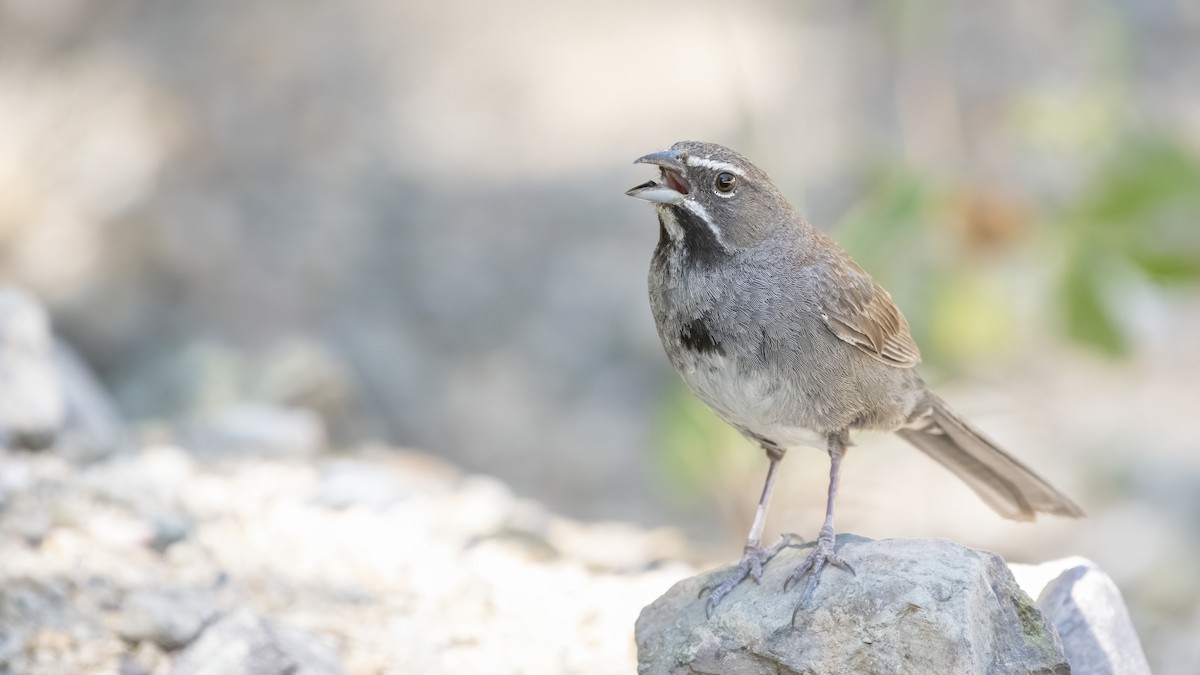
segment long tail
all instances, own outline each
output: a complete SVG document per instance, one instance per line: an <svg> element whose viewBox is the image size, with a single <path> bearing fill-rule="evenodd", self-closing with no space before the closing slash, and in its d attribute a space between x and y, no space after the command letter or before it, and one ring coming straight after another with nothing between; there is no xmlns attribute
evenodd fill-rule
<svg viewBox="0 0 1200 675"><path fill-rule="evenodd" d="M981 498L1001 516L1018 521L1033 521L1039 512L1072 517L1082 517L1085 512L1067 496L1002 449L951 410L939 397L929 394L930 408L915 418L911 424L897 432L904 439L947 468L969 485Z"/></svg>

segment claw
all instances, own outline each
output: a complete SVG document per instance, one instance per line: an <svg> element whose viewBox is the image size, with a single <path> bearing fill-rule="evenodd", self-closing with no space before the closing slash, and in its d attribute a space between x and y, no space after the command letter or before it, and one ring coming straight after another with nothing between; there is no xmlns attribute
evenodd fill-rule
<svg viewBox="0 0 1200 675"><path fill-rule="evenodd" d="M696 598L700 598L708 591L709 595L706 605L706 614L709 619L720 601L748 577L756 583L760 583L764 565L781 550L800 538L796 535L789 533L780 536L779 541L767 548L749 545L745 548L743 556L736 567L723 577L712 581L702 586Z"/></svg>
<svg viewBox="0 0 1200 675"><path fill-rule="evenodd" d="M832 530L823 528L812 550L802 563L796 568L784 583L784 590L788 591L796 583L807 575L807 580L801 598L794 611L792 620L793 626L799 610L808 604L819 583L820 575L822 571L828 564L855 575L853 568L843 557L834 551L834 536Z"/></svg>

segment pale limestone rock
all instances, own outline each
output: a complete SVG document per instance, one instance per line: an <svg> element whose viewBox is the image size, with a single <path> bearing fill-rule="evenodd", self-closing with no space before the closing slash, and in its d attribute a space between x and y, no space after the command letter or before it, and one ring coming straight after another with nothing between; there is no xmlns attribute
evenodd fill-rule
<svg viewBox="0 0 1200 675"><path fill-rule="evenodd" d="M1076 557L1073 565L1047 584L1038 598L1038 604L1057 629L1075 675L1150 675L1150 669L1120 592L1111 578L1090 561Z"/></svg>
<svg viewBox="0 0 1200 675"><path fill-rule="evenodd" d="M172 675L341 675L345 672L335 651L312 636L299 630L244 610L229 616L212 625L182 653L171 671Z"/></svg>

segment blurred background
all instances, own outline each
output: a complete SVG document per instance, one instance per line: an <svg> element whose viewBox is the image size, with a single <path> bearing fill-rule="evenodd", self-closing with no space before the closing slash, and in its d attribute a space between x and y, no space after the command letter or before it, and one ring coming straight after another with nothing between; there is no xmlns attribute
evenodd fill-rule
<svg viewBox="0 0 1200 675"><path fill-rule="evenodd" d="M845 465L838 528L874 537L948 537L1028 563L1076 553L1096 560L1122 586L1156 672L1186 672L1200 629L1200 464L1200 179L1200 5L1184 0L1044 3L860 2L380 2L0 0L0 278L45 302L57 330L99 374L126 419L146 431L256 401L312 410L337 449L372 443L418 448L510 483L517 492L577 518L684 527L701 561L724 562L737 558L766 461L687 394L661 352L647 305L644 276L658 232L652 210L622 193L650 176L631 160L685 138L721 142L756 160L812 222L831 233L894 294L924 351L923 373L954 406L1083 504L1090 519L1019 525L999 520L949 474L892 438L862 437ZM818 451L790 453L768 529L812 536L820 523L827 459Z"/></svg>

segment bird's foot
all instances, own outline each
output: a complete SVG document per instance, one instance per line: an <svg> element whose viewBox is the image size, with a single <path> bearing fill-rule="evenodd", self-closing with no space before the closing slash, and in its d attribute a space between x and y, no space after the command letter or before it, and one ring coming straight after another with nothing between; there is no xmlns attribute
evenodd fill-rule
<svg viewBox="0 0 1200 675"><path fill-rule="evenodd" d="M781 550L789 544L804 541L797 535L788 533L780 536L779 540L770 547L753 546L749 545L745 547L743 557L734 569L701 588L698 597L708 591L709 595L706 605L706 614L710 619L714 610L721 600L739 584L748 577L757 583L762 578L763 566Z"/></svg>
<svg viewBox="0 0 1200 675"><path fill-rule="evenodd" d="M791 574L784 584L785 591L807 574L808 578L805 585L805 589L797 606L797 611L808 604L818 584L821 571L829 564L854 574L854 570L845 559L834 551L834 533L831 527L823 527L820 532L812 550L806 558Z"/></svg>

